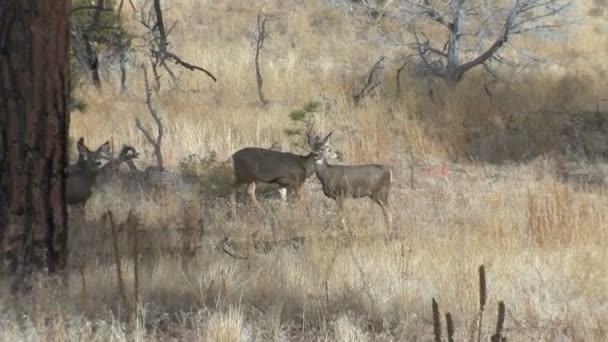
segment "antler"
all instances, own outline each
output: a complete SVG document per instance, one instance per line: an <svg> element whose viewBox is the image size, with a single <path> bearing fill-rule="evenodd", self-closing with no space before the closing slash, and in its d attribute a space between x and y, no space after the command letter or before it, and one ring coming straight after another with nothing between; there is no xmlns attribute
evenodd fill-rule
<svg viewBox="0 0 608 342"><path fill-rule="evenodd" d="M131 146L127 145L123 145L123 146L119 155L118 159L124 161L125 161L137 158L140 154Z"/></svg>
<svg viewBox="0 0 608 342"><path fill-rule="evenodd" d="M308 145L312 148L314 147L316 143L320 140L320 138L316 133L314 128L315 124L314 122L306 124L306 128L305 133Z"/></svg>

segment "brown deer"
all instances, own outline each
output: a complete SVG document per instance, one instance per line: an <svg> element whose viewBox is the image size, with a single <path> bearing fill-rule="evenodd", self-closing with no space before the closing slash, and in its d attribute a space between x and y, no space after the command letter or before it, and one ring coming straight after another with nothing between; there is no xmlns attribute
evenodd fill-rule
<svg viewBox="0 0 608 342"><path fill-rule="evenodd" d="M357 199L355 198L369 197L382 209L388 229L392 226L392 217L390 211L388 199L392 181L392 170L388 166L376 164L358 165L330 165L327 161L328 157L333 153L330 146L330 139L332 131L323 140L318 143L320 147L314 151L315 165L316 175L321 183L324 194L328 197L336 201L338 209L338 214L344 227L346 226L345 220L342 214L345 199L350 198Z"/></svg>
<svg viewBox="0 0 608 342"><path fill-rule="evenodd" d="M110 151L110 145L108 140L96 150L92 151L85 146L82 136L77 142L78 160L75 164L69 165L67 169L66 190L66 200L69 205L75 205L83 207L92 194L92 188L95 183L96 178L100 170L111 160Z"/></svg>
<svg viewBox="0 0 608 342"><path fill-rule="evenodd" d="M230 198L233 216L236 214L236 190L243 184L247 184L247 191L252 202L259 208L259 203L256 198L256 182L261 182L269 184L276 184L280 186L279 193L283 202L287 202L287 190L290 189L294 191L298 200L301 198L300 193L300 189L303 184L315 171L315 161L314 152L320 148L319 138L313 134L310 128L306 132L306 140L312 151L306 155L300 155L263 148L251 147L244 148L236 152L232 156L232 161L234 172L234 180L231 191Z"/></svg>

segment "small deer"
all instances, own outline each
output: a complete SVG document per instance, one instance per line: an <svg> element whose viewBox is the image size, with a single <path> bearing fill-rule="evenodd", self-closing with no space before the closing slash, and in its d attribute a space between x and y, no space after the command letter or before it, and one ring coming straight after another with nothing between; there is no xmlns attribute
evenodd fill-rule
<svg viewBox="0 0 608 342"><path fill-rule="evenodd" d="M344 202L346 198L356 198L369 197L382 208L388 230L392 225L392 217L390 211L388 199L392 181L392 169L384 165L375 164L359 165L330 165L326 160L335 153L331 150L330 143L330 139L332 131L319 143L320 148L313 152L315 160L315 169L317 177L321 183L324 194L328 197L336 201L338 209L338 214L344 227L346 226L345 220L342 214Z"/></svg>
<svg viewBox="0 0 608 342"><path fill-rule="evenodd" d="M236 152L232 156L232 161L234 172L234 180L231 191L230 198L233 216L236 214L236 189L245 183L247 186L247 191L252 202L259 208L259 203L256 198L256 182L261 182L269 184L276 184L280 186L279 193L283 202L287 202L287 190L290 189L294 191L298 200L301 198L300 193L300 189L303 184L315 171L315 156L314 151L320 149L319 138L315 136L310 128L306 132L306 139L308 144L312 151L306 155L298 155L291 153L278 151L271 149L252 147L244 148Z"/></svg>
<svg viewBox="0 0 608 342"><path fill-rule="evenodd" d="M78 160L75 164L69 165L67 169L66 192L66 200L69 205L75 205L83 207L92 194L92 188L95 183L96 178L100 170L111 160L110 153L110 145L108 140L95 151L92 151L85 146L82 136L77 142Z"/></svg>

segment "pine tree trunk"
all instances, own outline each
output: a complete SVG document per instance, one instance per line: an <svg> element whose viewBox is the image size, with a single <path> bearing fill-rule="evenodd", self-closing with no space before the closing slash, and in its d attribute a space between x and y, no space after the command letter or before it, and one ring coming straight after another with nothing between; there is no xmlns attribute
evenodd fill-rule
<svg viewBox="0 0 608 342"><path fill-rule="evenodd" d="M66 149L69 118L68 108L69 56L69 20L70 0L0 0L0 243L3 262L2 273L14 280L14 285L21 286L35 272L53 273L65 269L67 252L67 214L65 196L65 169L67 161Z"/></svg>

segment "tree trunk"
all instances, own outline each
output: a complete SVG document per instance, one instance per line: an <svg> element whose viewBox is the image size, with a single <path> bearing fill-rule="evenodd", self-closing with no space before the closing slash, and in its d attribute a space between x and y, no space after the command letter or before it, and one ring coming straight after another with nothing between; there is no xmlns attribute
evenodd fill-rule
<svg viewBox="0 0 608 342"><path fill-rule="evenodd" d="M447 80L452 83L457 83L460 79L462 75L457 71L460 63L460 43L461 25L460 21L462 16L461 7L461 1L456 1L452 20L448 26L449 31L447 64L446 75Z"/></svg>
<svg viewBox="0 0 608 342"><path fill-rule="evenodd" d="M34 272L54 273L65 268L67 252L67 214L65 196L65 171L67 160L67 138L69 119L68 107L69 57L69 20L70 0L2 0L0 4L0 242L3 265L1 269L5 275L10 276L16 290L23 286Z"/></svg>

